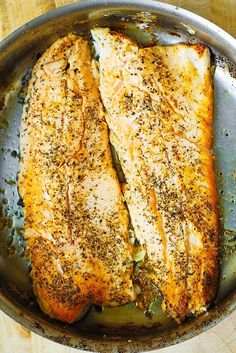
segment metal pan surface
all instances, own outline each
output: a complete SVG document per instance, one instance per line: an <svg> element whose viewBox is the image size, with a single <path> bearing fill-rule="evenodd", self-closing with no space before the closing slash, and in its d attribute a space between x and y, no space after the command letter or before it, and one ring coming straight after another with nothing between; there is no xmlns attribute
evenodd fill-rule
<svg viewBox="0 0 236 353"><path fill-rule="evenodd" d="M0 201L0 308L11 317L29 329L45 337L63 344L86 350L100 352L136 352L152 350L180 342L196 335L217 323L235 309L236 303L236 162L236 40L221 29L199 16L177 7L148 0L132 0L128 1L114 0L107 2L89 0L63 7L42 16L26 24L5 39L0 46ZM29 274L29 264L24 255L25 242L22 234L23 216L22 204L17 191L17 176L19 157L19 132L22 110L22 101L25 94L28 76L39 55L56 39L71 32L88 36L90 28L98 25L111 27L135 39L142 45L146 46L156 44L172 44L178 42L203 42L211 49L214 75L214 141L215 169L220 219L220 231L221 247L219 289L216 301L204 315L186 322L178 326L160 310L160 299L152 305L153 316L149 318L132 304L117 308L108 308L99 312L94 306L82 321L69 325L47 318L41 311L34 300Z"/></svg>

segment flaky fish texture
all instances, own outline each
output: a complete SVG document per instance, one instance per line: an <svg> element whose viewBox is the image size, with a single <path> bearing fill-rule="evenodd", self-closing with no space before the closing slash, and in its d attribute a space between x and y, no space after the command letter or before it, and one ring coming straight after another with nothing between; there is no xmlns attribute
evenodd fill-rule
<svg viewBox="0 0 236 353"><path fill-rule="evenodd" d="M179 323L190 313L198 314L204 311L215 295L218 275L218 222L212 153L210 149L212 140L213 98L212 80L210 70L210 52L206 46L199 44L195 45L179 44L168 46L156 46L148 48L139 48L136 43L120 34L105 28L97 28L91 31L99 55L100 77L100 89L103 102L107 112L106 117L110 130L111 141L117 151L126 180L123 190L130 214L136 237L145 250L142 270L146 277L161 290L163 297L163 309Z"/></svg>
<svg viewBox="0 0 236 353"><path fill-rule="evenodd" d="M19 190L23 199L25 220L24 230L27 241L27 251L32 263L31 273L34 290L42 310L52 317L68 322L73 322L84 310L88 303L94 303L106 306L114 306L124 304L136 299L132 279L133 266L131 246L129 240L129 219L115 170L112 164L107 127L98 89L92 73L93 67L87 41L73 34L56 41L42 56L35 65L30 82L22 120L20 143L21 154L19 180Z"/></svg>

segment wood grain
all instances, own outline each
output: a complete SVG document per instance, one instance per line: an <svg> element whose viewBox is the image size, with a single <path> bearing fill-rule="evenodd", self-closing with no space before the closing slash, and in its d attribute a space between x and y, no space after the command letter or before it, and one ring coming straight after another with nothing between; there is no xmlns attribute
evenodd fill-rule
<svg viewBox="0 0 236 353"><path fill-rule="evenodd" d="M83 351L68 348L45 339L35 334L30 332L6 316L4 313L0 312L0 353L76 353ZM177 345L159 350L158 353L236 353L236 312L235 312L215 327L200 335L192 339ZM52 9L77 1L65 0L0 0L0 41L11 32L30 20ZM173 4L184 8L194 12L212 21L220 26L231 34L236 37L236 0L181 0L165 1L162 2Z"/></svg>
<svg viewBox="0 0 236 353"><path fill-rule="evenodd" d="M28 331L8 317L4 313L0 313L0 352L3 353L77 353L83 353L83 351L63 346L48 340ZM236 353L236 334L235 330L236 326L236 312L229 317L210 330L194 338L171 347L161 349L157 351L151 351L154 353Z"/></svg>
<svg viewBox="0 0 236 353"><path fill-rule="evenodd" d="M75 2L75 0L27 0L29 1L21 0L0 0L0 38L2 38L23 24L36 17L55 8ZM236 0L164 0L162 2L176 5L194 12L212 21L220 26L235 37L236 35Z"/></svg>

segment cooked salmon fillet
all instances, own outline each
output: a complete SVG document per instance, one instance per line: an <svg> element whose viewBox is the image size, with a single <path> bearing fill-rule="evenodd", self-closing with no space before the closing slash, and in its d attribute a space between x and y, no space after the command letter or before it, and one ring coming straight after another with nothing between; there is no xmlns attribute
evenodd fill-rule
<svg viewBox="0 0 236 353"><path fill-rule="evenodd" d="M132 281L133 266L132 251L129 236L129 216L124 204L120 186L112 162L107 129L103 108L93 74L91 58L87 41L72 34L56 41L42 56L35 65L30 82L22 120L20 143L21 154L19 180L19 190L23 199L25 220L24 231L27 242L27 250L32 266L31 274L34 290L42 310L51 316L69 323L74 321L84 310L88 303L94 303L106 306L116 306L135 300L135 293Z"/></svg>
<svg viewBox="0 0 236 353"><path fill-rule="evenodd" d="M191 312L197 314L204 311L215 295L218 273L217 255L218 251L218 241L217 210L211 144L212 138L213 94L210 67L210 54L208 48L200 44L195 45L179 44L168 46L156 46L149 48L139 48L136 43L122 35L105 28L97 28L92 30L95 46L99 54L100 78L100 89L103 102L107 111L106 117L110 130L111 141L117 151L126 181L123 190L125 199L127 203L136 237L145 250L145 257L143 261L142 270L146 277L161 290L163 297L163 309L179 323Z"/></svg>

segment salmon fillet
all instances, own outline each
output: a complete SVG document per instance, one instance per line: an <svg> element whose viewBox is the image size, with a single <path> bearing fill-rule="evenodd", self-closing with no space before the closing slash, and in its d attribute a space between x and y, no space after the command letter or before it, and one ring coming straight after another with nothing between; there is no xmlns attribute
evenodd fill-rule
<svg viewBox="0 0 236 353"><path fill-rule="evenodd" d="M89 302L107 306L116 306L135 300L135 295L132 279L133 268L132 251L129 236L129 219L115 170L112 164L107 128L103 108L93 74L91 59L87 41L72 34L56 41L43 55L35 65L30 82L22 120L20 142L21 157L19 179L19 191L23 199L25 220L24 233L27 240L27 252L32 264L31 276L34 290L42 310L50 316L71 323L84 311Z"/></svg>
<svg viewBox="0 0 236 353"><path fill-rule="evenodd" d="M215 296L218 273L217 257L218 253L218 241L217 210L211 144L212 139L213 95L210 68L210 54L208 48L200 44L196 45L177 44L170 46L156 46L149 48L139 48L136 43L120 34L105 28L97 28L92 30L95 46L99 54L100 76L100 89L103 102L107 112L106 117L110 130L110 139L118 154L126 181L123 190L125 199L127 203L136 237L145 250L145 256L142 267L142 272L152 283L160 288L163 296L163 309L178 322L182 321L189 312L197 314L203 312Z"/></svg>

